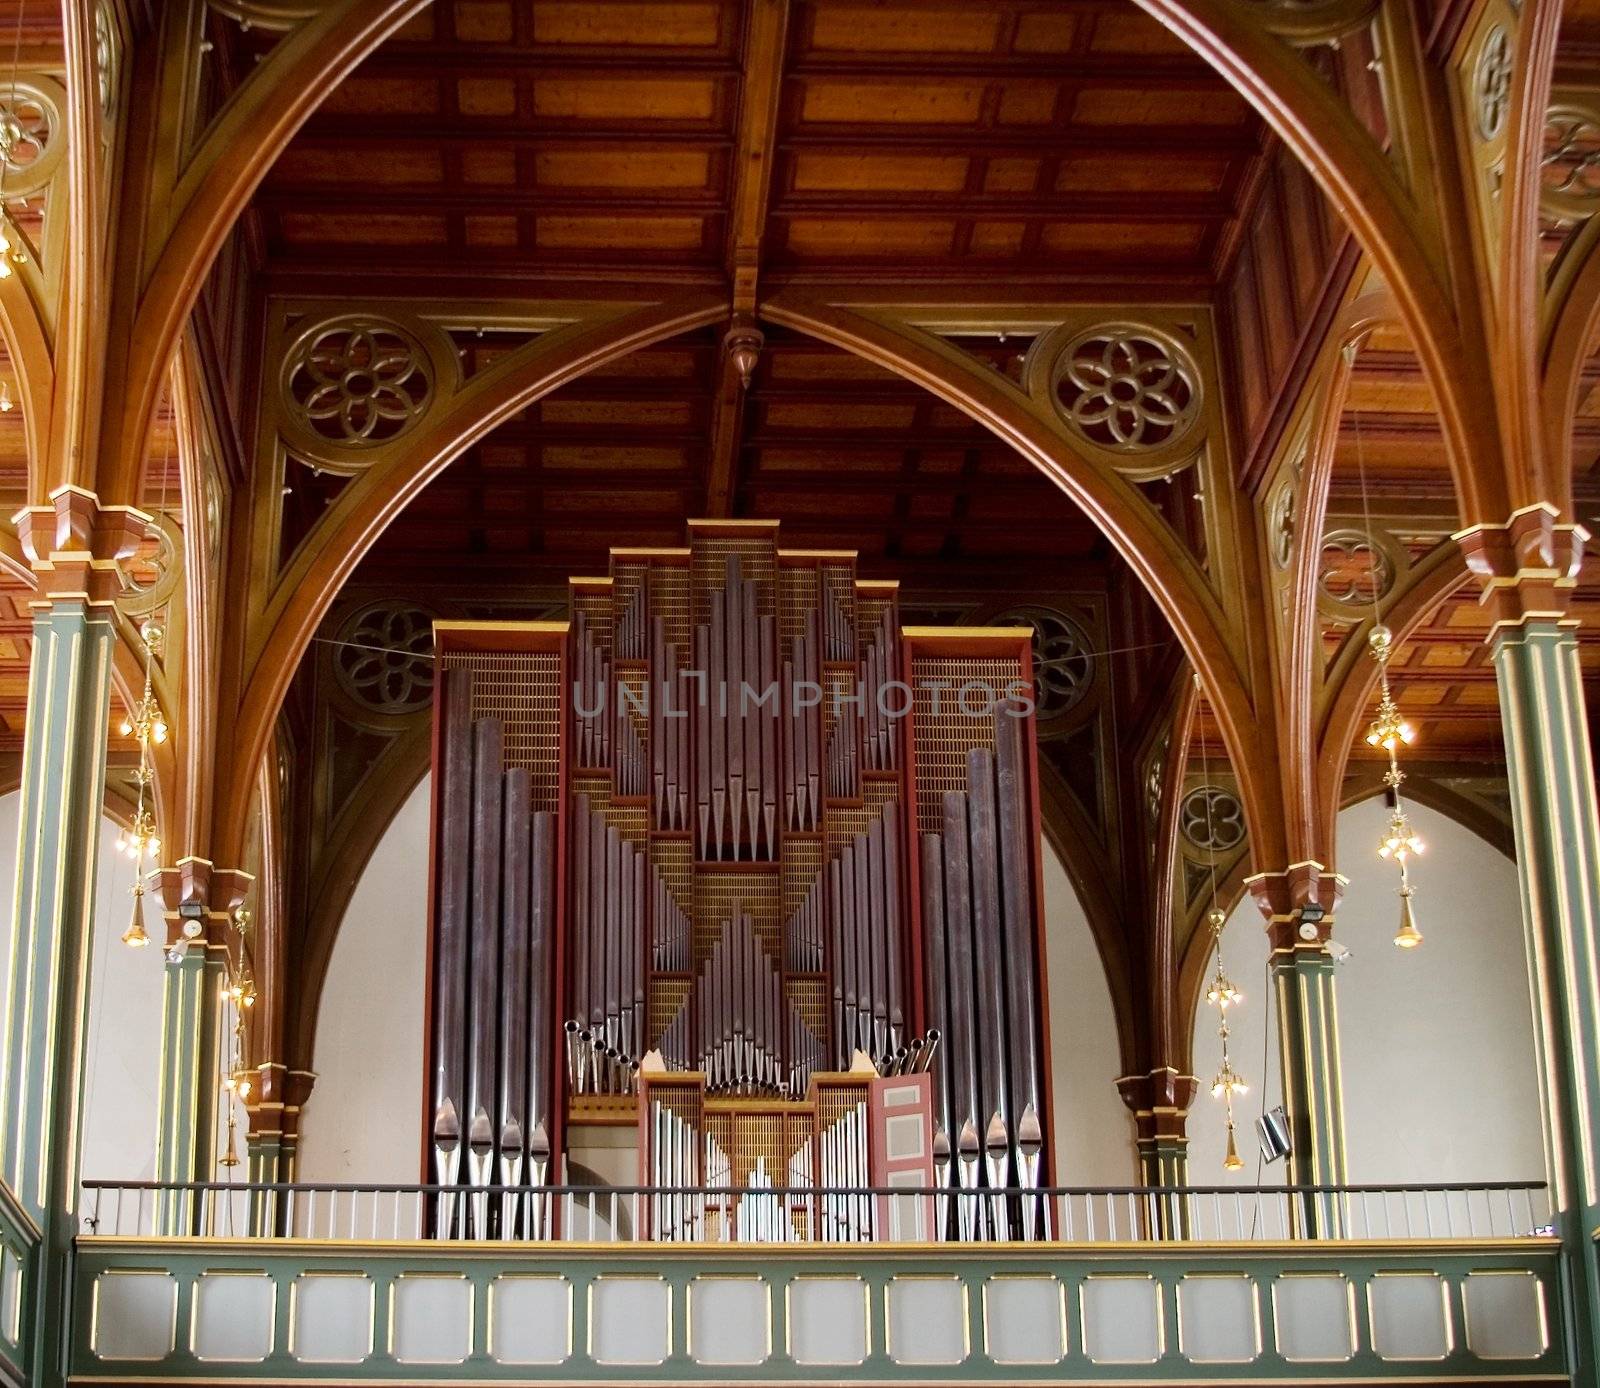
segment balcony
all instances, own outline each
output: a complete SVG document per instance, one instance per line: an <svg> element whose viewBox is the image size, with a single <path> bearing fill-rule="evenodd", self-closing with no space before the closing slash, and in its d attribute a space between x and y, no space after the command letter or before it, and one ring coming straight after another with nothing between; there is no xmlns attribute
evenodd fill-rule
<svg viewBox="0 0 1600 1388"><path fill-rule="evenodd" d="M71 1369L74 1382L384 1381L398 1383L579 1380L856 1382L1195 1381L1564 1380L1561 1256L1542 1186L1512 1185L1244 1189L1188 1187L976 1192L882 1190L89 1184L75 1262ZM491 1231L495 1238L428 1238L431 1228Z"/></svg>

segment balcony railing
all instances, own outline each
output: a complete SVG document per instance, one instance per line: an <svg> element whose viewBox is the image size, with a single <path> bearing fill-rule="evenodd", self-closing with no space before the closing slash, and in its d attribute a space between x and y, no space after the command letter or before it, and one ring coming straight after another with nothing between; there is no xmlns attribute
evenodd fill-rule
<svg viewBox="0 0 1600 1388"><path fill-rule="evenodd" d="M1123 1243L1149 1240L1248 1243L1310 1238L1327 1240L1512 1239L1545 1232L1551 1217L1544 1185L1532 1183L1268 1187L1098 1187L987 1190L876 1188L465 1186L322 1183L283 1184L90 1182L84 1184L83 1232L134 1237L299 1238L369 1243L451 1238L496 1242L676 1243L863 1243L992 1242Z"/></svg>
<svg viewBox="0 0 1600 1388"><path fill-rule="evenodd" d="M1544 1190L1524 1184L1240 1190L1218 1188L1003 1191L635 1189L91 1183L73 1262L72 1382L385 1382L893 1383L1162 1382L1561 1381L1568 1371L1560 1242L1548 1232Z"/></svg>

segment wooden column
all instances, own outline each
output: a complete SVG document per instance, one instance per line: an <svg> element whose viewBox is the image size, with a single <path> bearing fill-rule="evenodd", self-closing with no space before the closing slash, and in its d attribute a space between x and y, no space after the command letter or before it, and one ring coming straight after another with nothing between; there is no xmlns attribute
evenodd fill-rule
<svg viewBox="0 0 1600 1388"><path fill-rule="evenodd" d="M46 506L28 508L17 516L23 545L38 577L23 762L14 924L0 1065L0 1177L40 1233L25 1338L31 1347L30 1383L46 1388L61 1384L70 1295L69 1258L76 1227L80 1129L98 843L104 789L114 632L112 604L120 586L119 561L131 554L148 520L132 508L102 507L93 493L62 486Z"/></svg>
<svg viewBox="0 0 1600 1388"><path fill-rule="evenodd" d="M1327 946L1344 880L1315 862L1303 862L1280 871L1253 875L1246 882L1265 918L1270 950L1269 967L1274 995L1283 1097L1291 1134L1292 1150L1288 1160L1289 1183L1298 1186L1336 1186L1346 1183L1346 1155L1334 961ZM1294 1203L1298 1232L1307 1237L1338 1236L1342 1215L1337 1198L1316 1195Z"/></svg>
<svg viewBox="0 0 1600 1388"><path fill-rule="evenodd" d="M1569 1287L1574 1382L1591 1382L1600 1364L1600 1179L1597 1140L1600 1117L1600 827L1574 620L1565 615L1587 536L1581 527L1560 523L1555 508L1542 505L1516 512L1504 525L1476 527L1458 536L1494 620L1490 636L1499 692L1531 987L1549 1182Z"/></svg>

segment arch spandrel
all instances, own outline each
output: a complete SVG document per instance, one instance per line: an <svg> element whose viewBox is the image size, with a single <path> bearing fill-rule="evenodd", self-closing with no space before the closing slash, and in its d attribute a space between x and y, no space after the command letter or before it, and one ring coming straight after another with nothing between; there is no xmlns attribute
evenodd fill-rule
<svg viewBox="0 0 1600 1388"><path fill-rule="evenodd" d="M569 325L547 332L436 400L417 427L373 454L373 462L346 485L296 553L248 624L246 675L234 735L239 769L228 769L218 793L218 840L237 845L248 809L252 770L263 754L289 682L319 622L363 554L387 525L424 486L470 445L541 396L597 366L652 343L716 320L727 310L720 296L690 292L678 300L641 306L626 304L571 306ZM253 480L251 528L252 567L259 573L276 569L279 473L262 466Z"/></svg>

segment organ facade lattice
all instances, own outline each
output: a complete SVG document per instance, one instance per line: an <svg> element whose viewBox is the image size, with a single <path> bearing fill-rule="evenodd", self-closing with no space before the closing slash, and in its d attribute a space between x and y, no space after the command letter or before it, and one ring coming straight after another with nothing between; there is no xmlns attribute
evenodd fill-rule
<svg viewBox="0 0 1600 1388"><path fill-rule="evenodd" d="M609 577L572 579L569 622L439 622L436 632L427 1174L442 1185L535 1186L571 1178L571 1156L597 1127L629 1141L640 1184L739 1190L927 1184L1034 1186L1049 1177L1039 823L1030 629L902 626L895 583L859 578L853 552L780 549L776 522L698 521L683 548L613 549ZM868 1238L878 1208L744 1200L648 1212L656 1237L704 1236L706 1219L757 1221L769 1238ZM533 1216L513 1201L440 1201L435 1232L508 1236Z"/></svg>

